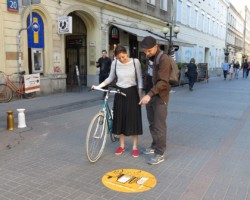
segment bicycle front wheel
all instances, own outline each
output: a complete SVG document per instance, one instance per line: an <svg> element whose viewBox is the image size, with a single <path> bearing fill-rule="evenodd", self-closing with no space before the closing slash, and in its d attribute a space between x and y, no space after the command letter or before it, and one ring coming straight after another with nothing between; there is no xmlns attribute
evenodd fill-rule
<svg viewBox="0 0 250 200"><path fill-rule="evenodd" d="M88 159L91 162L95 162L100 158L102 154L106 143L108 127L107 126L107 122L103 112L100 112L95 115L90 124L88 130L86 137L86 151Z"/></svg>
<svg viewBox="0 0 250 200"><path fill-rule="evenodd" d="M13 96L13 92L11 88L5 84L0 84L0 103L5 103L9 102L12 98Z"/></svg>

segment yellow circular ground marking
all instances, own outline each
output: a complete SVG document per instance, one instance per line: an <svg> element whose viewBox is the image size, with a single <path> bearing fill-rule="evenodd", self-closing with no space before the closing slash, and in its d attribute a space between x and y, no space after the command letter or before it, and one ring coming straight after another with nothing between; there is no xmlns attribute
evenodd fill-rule
<svg viewBox="0 0 250 200"><path fill-rule="evenodd" d="M102 177L102 183L107 187L113 190L121 192L135 193L136 192L143 192L151 189L155 186L157 182L155 177L151 174L145 171L140 170L136 169L118 169L107 173Z"/></svg>

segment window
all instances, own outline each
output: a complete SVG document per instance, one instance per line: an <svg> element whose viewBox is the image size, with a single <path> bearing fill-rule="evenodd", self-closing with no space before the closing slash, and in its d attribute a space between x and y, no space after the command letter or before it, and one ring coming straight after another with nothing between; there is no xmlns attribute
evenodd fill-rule
<svg viewBox="0 0 250 200"><path fill-rule="evenodd" d="M198 29L198 9L196 6L194 13L194 28L197 29Z"/></svg>
<svg viewBox="0 0 250 200"><path fill-rule="evenodd" d="M147 3L154 5L155 5L155 0L147 0Z"/></svg>
<svg viewBox="0 0 250 200"><path fill-rule="evenodd" d="M178 22L182 22L182 0L178 0L177 5L177 20Z"/></svg>
<svg viewBox="0 0 250 200"><path fill-rule="evenodd" d="M210 16L208 14L207 19L207 24L208 28L207 29L207 33L210 33L211 31L211 25Z"/></svg>
<svg viewBox="0 0 250 200"><path fill-rule="evenodd" d="M205 19L204 14L203 12L201 15L200 29L200 30L204 32L204 26L205 28L204 23L204 17Z"/></svg>
<svg viewBox="0 0 250 200"><path fill-rule="evenodd" d="M187 6L186 17L186 25L190 26L191 20L191 6L189 2L187 2Z"/></svg>
<svg viewBox="0 0 250 200"><path fill-rule="evenodd" d="M168 1L166 0L161 0L160 3L160 8L165 11L167 11L167 5Z"/></svg>

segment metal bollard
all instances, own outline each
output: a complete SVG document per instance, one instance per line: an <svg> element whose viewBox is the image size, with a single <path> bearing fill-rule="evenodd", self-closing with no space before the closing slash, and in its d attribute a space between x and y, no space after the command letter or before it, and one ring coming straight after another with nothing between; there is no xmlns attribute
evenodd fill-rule
<svg viewBox="0 0 250 200"><path fill-rule="evenodd" d="M15 129L14 116L13 111L9 110L11 111L7 111L7 130L14 130Z"/></svg>
<svg viewBox="0 0 250 200"><path fill-rule="evenodd" d="M18 113L18 128L23 128L28 127L26 125L25 118L25 114L24 113L25 109L21 108L16 110L19 112Z"/></svg>

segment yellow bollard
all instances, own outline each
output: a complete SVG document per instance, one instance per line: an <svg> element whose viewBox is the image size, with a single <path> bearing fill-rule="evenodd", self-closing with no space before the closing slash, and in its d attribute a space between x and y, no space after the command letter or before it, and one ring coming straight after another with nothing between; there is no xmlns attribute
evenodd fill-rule
<svg viewBox="0 0 250 200"><path fill-rule="evenodd" d="M14 120L14 116L13 111L9 110L11 111L7 111L7 130L14 130L15 128Z"/></svg>

